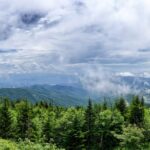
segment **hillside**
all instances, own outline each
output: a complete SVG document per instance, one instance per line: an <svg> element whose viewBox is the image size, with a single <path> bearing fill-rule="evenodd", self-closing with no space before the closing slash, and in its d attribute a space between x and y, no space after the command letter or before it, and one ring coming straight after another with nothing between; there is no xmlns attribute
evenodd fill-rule
<svg viewBox="0 0 150 150"><path fill-rule="evenodd" d="M1 88L0 91L0 96L3 97L8 97L12 99L18 99L22 98L24 99L28 99L33 102L38 102L36 101L44 100L52 102L57 105L69 106L72 105L82 105L87 103L88 98L88 94L84 89L71 86L55 85L35 85L35 86L20 88Z"/></svg>
<svg viewBox="0 0 150 150"><path fill-rule="evenodd" d="M114 93L103 93L100 91L97 93L93 93L93 91L88 91L85 89L80 85L49 85L43 84L45 85L35 85L27 87L13 88L0 88L0 96L3 97L8 97L12 99L21 99L19 98L28 99L34 103L41 100L49 101L57 105L68 106L80 105L84 105L87 104L87 100L91 97L93 99L97 102L103 101L104 97L108 100L113 103L114 99L115 99L119 96L123 96L121 95L117 95ZM144 97L146 103L150 104L150 78L143 77L125 76L118 76L117 79L117 85L122 85L122 83L131 89L130 93L125 93L127 94L122 93L126 100L130 101L130 100L134 94L137 94Z"/></svg>

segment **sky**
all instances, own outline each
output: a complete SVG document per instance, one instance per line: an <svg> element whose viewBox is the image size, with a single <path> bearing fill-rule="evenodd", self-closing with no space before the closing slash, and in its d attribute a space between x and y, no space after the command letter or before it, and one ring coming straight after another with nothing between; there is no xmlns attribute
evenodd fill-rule
<svg viewBox="0 0 150 150"><path fill-rule="evenodd" d="M24 81L27 84L31 83L36 84L49 83L47 84L73 83L79 80L85 82L86 79L90 78L101 77L100 79L108 81L109 79L108 74L114 74L129 75L150 72L150 0L37 0L0 0L0 83L6 85L9 83L21 85Z"/></svg>

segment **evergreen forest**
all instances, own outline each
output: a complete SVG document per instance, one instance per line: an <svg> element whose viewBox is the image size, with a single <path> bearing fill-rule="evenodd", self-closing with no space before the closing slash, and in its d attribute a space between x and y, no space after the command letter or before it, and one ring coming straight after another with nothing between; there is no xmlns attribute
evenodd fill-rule
<svg viewBox="0 0 150 150"><path fill-rule="evenodd" d="M1 98L0 105L0 150L139 150L150 150L150 108L144 104L144 99L137 96L133 96L129 105L123 97L118 98L112 106L106 100L102 103L93 103L90 98L87 106L77 106L71 107L57 106L47 102L43 101L38 102L33 104L27 100L21 100L12 101L7 98Z"/></svg>

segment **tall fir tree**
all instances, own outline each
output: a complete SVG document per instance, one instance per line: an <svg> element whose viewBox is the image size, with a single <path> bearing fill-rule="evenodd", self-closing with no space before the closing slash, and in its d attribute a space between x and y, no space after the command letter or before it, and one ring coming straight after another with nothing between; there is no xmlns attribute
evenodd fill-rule
<svg viewBox="0 0 150 150"><path fill-rule="evenodd" d="M124 116L127 109L127 105L125 99L122 97L118 99L115 104L115 108L120 111L120 113Z"/></svg>
<svg viewBox="0 0 150 150"><path fill-rule="evenodd" d="M0 110L0 136L5 139L11 138L12 134L12 123L13 123L11 114L9 110L9 103L10 103L8 99L6 97L3 102L2 107Z"/></svg>
<svg viewBox="0 0 150 150"><path fill-rule="evenodd" d="M31 134L32 129L30 128L32 128L31 115L31 109L28 102L26 101L24 101L24 103L21 108L18 116L17 125L17 129L18 137L22 139L29 138L30 138L32 133Z"/></svg>
<svg viewBox="0 0 150 150"><path fill-rule="evenodd" d="M108 106L108 104L106 98L104 98L104 101L102 105L102 110L107 110Z"/></svg>
<svg viewBox="0 0 150 150"><path fill-rule="evenodd" d="M144 123L144 104L143 100L141 101L138 96L134 96L134 97L131 103L130 108L130 113L129 120L131 124L135 124L140 127L142 127Z"/></svg>
<svg viewBox="0 0 150 150"><path fill-rule="evenodd" d="M95 127L94 129L95 125L94 127L95 123L95 117L94 113L91 99L89 99L87 108L85 112L85 123L84 127L85 131L85 142L86 148L87 150L91 150L94 144L94 131Z"/></svg>
<svg viewBox="0 0 150 150"><path fill-rule="evenodd" d="M65 139L66 143L65 146L67 150L77 150L84 149L84 134L82 130L82 128L83 128L79 119L78 120L78 116L75 116L75 118L73 120L71 128L70 127L69 131L66 136L66 141Z"/></svg>
<svg viewBox="0 0 150 150"><path fill-rule="evenodd" d="M51 117L52 116L48 115L48 119L47 120L43 126L42 133L44 138L43 138L46 143L52 143L54 138L53 131L54 133L53 128L54 128L52 123L51 122Z"/></svg>

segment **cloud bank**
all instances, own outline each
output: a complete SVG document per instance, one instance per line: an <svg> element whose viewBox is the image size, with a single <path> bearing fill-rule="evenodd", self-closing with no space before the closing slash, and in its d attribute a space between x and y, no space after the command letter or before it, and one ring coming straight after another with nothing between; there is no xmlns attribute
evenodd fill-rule
<svg viewBox="0 0 150 150"><path fill-rule="evenodd" d="M142 72L144 71L149 72L150 56L150 32L149 28L150 24L150 4L149 0L125 0L127 1L119 0L49 0L20 0L0 0L0 74L23 74L25 73L30 74L35 73L67 75L73 75L78 77L82 73L81 69L94 65L109 71L110 72Z"/></svg>
<svg viewBox="0 0 150 150"><path fill-rule="evenodd" d="M140 92L140 91L137 87L136 89L136 85L133 86L132 84L125 81L123 79L120 75L118 76L117 76L111 72L106 71L102 69L97 68L93 67L95 68L90 68L86 69L83 75L81 77L80 75L80 80L84 88L85 88L91 93L93 93L102 96L102 95L106 96L107 95L112 96L110 95L117 96L121 96L129 94L136 94ZM123 72L121 75L129 77L127 73L123 74ZM133 77L133 83L135 79Z"/></svg>

